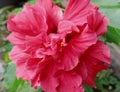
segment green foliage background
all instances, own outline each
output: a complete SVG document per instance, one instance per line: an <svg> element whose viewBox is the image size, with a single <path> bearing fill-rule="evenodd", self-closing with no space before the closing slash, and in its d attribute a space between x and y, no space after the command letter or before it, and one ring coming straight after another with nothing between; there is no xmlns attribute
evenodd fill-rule
<svg viewBox="0 0 120 92"><path fill-rule="evenodd" d="M113 43L119 46L120 44L120 1L118 0L93 0L91 1L99 6L100 6L100 12L102 12L107 17L111 20L110 21L108 28L108 32L101 38L107 43ZM7 65L6 66L5 72L4 74L5 80L4 84L5 86L8 90L8 92L42 92L39 88L35 90L30 87L30 83L27 83L25 82L21 79L18 80L16 77L15 72L15 65L11 62L10 61L9 56L8 58L8 53L11 49L12 45L7 41L4 43L5 51L5 55L4 59L5 59ZM85 85L86 92L94 92L96 90L96 92L109 92L113 90L118 91L120 91L120 82L113 76L112 75L113 71L110 69L111 70L104 71L97 76L95 80L97 85L97 89L94 89L92 87L88 86ZM7 16L11 13L17 14L20 10L21 12L22 7L18 8L16 8L6 15ZM59 6L62 0L54 0ZM30 3L33 4L35 3L35 0L29 0ZM113 87L114 84L114 89Z"/></svg>

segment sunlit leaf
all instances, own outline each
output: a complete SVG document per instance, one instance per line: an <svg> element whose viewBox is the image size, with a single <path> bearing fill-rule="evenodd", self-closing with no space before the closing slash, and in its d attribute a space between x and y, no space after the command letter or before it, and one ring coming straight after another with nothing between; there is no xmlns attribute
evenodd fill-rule
<svg viewBox="0 0 120 92"><path fill-rule="evenodd" d="M118 45L120 45L120 29L110 26L108 26L108 31L104 36L107 42L114 43Z"/></svg>

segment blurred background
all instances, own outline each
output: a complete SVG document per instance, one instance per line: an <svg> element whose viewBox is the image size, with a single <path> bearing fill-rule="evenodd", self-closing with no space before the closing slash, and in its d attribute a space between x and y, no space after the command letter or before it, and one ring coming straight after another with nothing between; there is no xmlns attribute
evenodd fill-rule
<svg viewBox="0 0 120 92"><path fill-rule="evenodd" d="M98 88L94 89L92 87L84 85L86 90L85 92L120 92L120 0L92 0L92 3L97 4L100 8L100 12L102 12L105 16L109 18L110 22L108 28L108 33L103 36L99 38L104 41L107 45L110 48L111 52L112 61L110 69L106 71L101 72L96 78L95 81L97 85L97 87ZM22 79L18 80L17 79L15 75L15 66L10 60L8 56L8 52L11 50L12 46L6 39L6 36L9 34L6 27L6 21L8 17L11 13L17 14L22 8L26 1L32 4L36 3L35 2L35 0L0 0L0 92L42 92L40 88L34 90L30 87L30 83L25 83ZM66 6L67 0L54 0L56 4L63 8Z"/></svg>

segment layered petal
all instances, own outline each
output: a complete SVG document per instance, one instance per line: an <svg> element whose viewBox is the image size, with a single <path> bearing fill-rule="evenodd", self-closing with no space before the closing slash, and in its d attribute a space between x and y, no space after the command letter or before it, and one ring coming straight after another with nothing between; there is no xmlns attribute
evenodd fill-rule
<svg viewBox="0 0 120 92"><path fill-rule="evenodd" d="M82 77L83 81L83 84L93 85L91 86L96 87L95 82L94 84L94 79L95 77L99 72L108 68L108 65L107 64L109 64L110 62L110 54L108 48L106 48L106 46L100 41L97 42L97 43L89 48L80 59L80 63L78 65L75 69ZM107 63L106 65L105 63L106 63Z"/></svg>
<svg viewBox="0 0 120 92"><path fill-rule="evenodd" d="M87 22L87 17L90 13L91 10L95 9L96 6L91 4L90 5L90 0L69 0L67 6L65 10L64 17L65 20L69 20L76 24L77 25L82 25L82 24Z"/></svg>
<svg viewBox="0 0 120 92"><path fill-rule="evenodd" d="M82 30L81 34L73 36L73 38L72 36L70 41L69 41L68 45L71 45L71 47L73 50L74 52L75 50L77 55L78 53L79 57L92 45L95 44L97 40L97 36L96 36L95 32L94 32L87 27L86 26L84 30L83 28L83 32Z"/></svg>
<svg viewBox="0 0 120 92"><path fill-rule="evenodd" d="M96 43L97 39L95 32L94 32L90 30L86 27L82 33L81 34L77 34L72 37L70 37L69 41L67 45L68 46L63 47L63 51L60 56L61 63L63 66L65 70L70 70L74 68L79 62L79 59L84 52L92 45Z"/></svg>

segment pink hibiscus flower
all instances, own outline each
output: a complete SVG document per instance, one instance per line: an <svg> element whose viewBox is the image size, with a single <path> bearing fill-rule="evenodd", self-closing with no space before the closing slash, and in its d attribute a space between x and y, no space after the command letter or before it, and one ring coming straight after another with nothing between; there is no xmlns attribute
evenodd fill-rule
<svg viewBox="0 0 120 92"><path fill-rule="evenodd" d="M110 63L110 54L109 49L102 43L104 42L99 41L97 37L107 32L107 28L108 20L98 11L98 7L90 3L90 0L69 0L66 8L64 14L62 13L62 9L56 5L50 0L37 0L35 5L26 4L23 9L19 14L15 15L10 15L9 20L8 18L7 25L8 29L11 33L7 38L13 45L12 50L9 55L11 60L16 64L16 72L17 78L21 78L26 81L30 81L33 88L39 86L46 92L84 92L84 87L83 89L82 84L86 84L91 85L95 87L94 79L97 73L103 70L107 69Z"/></svg>

